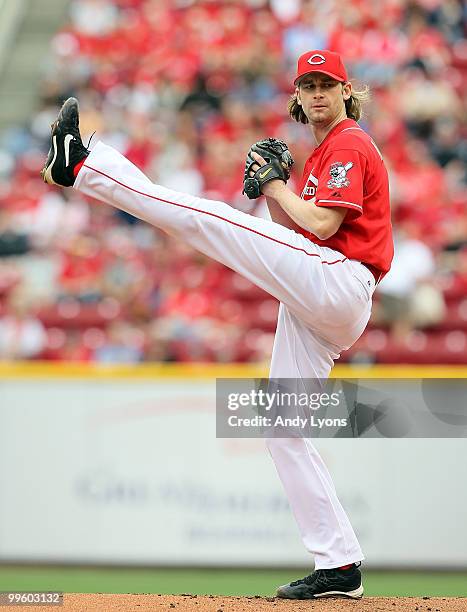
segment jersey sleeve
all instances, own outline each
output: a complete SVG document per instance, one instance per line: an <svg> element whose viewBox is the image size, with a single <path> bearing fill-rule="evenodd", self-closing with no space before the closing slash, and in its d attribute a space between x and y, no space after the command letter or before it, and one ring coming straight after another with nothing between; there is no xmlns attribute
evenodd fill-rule
<svg viewBox="0 0 467 612"><path fill-rule="evenodd" d="M366 158L357 151L350 149L332 150L325 155L321 164L318 180L318 188L316 194L316 205L326 207L343 207L349 209L346 218L355 219L363 213L363 182L366 163Z"/></svg>

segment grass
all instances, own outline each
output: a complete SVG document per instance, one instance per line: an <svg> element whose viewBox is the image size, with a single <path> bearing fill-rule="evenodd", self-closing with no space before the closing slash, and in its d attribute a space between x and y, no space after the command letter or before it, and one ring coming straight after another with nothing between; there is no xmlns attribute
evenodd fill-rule
<svg viewBox="0 0 467 612"><path fill-rule="evenodd" d="M299 570L219 569L178 569L100 568L0 566L0 591L25 590L102 593L154 593L169 594L184 593L226 595L273 595L276 586L300 577L305 573ZM369 571L365 571L365 594L375 596L467 596L467 572Z"/></svg>

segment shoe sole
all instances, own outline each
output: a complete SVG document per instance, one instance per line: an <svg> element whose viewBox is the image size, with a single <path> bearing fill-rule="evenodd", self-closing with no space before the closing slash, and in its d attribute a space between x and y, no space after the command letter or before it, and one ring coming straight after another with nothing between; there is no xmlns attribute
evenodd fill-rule
<svg viewBox="0 0 467 612"><path fill-rule="evenodd" d="M41 171L41 175L45 183L53 185L57 185L57 183L53 180L52 175L52 169L57 157L57 139L55 135L52 138L52 145L54 150L54 154L52 159L50 163Z"/></svg>
<svg viewBox="0 0 467 612"><path fill-rule="evenodd" d="M299 598L287 596L288 595L282 593L278 589L277 597L285 599L291 599L299 600L320 598L335 597L339 597L351 599L361 599L363 595L364 591L363 585L360 585L358 588L347 592L335 590L313 595L307 598Z"/></svg>
<svg viewBox="0 0 467 612"><path fill-rule="evenodd" d="M359 599L363 597L364 590L362 585L356 589L352 591L347 592L337 591L330 591L322 594L318 594L314 595L314 598L335 597L343 597L355 599Z"/></svg>

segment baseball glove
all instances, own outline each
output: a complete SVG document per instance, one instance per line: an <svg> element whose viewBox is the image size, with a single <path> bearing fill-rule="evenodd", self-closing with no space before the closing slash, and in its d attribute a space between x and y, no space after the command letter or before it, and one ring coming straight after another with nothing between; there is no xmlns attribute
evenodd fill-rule
<svg viewBox="0 0 467 612"><path fill-rule="evenodd" d="M290 169L295 161L292 157L285 142L274 138L267 138L252 145L247 155L245 167L243 192L251 199L258 198L261 194L262 186L269 181L275 179L280 179L286 183L290 176ZM253 151L262 156L267 163L261 167L255 173L252 178L250 175L253 165L258 163L252 156Z"/></svg>

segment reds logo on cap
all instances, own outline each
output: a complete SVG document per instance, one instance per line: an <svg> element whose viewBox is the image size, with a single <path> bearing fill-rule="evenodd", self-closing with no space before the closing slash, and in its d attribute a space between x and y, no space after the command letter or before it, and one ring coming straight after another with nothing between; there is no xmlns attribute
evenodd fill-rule
<svg viewBox="0 0 467 612"><path fill-rule="evenodd" d="M310 64L315 65L326 63L325 62L326 60L324 56L320 54L315 54L308 58L307 62Z"/></svg>
<svg viewBox="0 0 467 612"><path fill-rule="evenodd" d="M294 82L295 86L303 76L312 72L318 72L323 73L341 82L348 82L347 73L340 55L335 52L327 50L313 50L305 53L298 58L297 73Z"/></svg>

